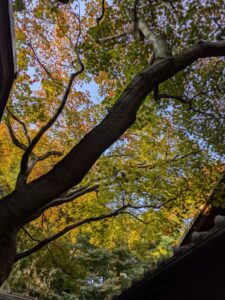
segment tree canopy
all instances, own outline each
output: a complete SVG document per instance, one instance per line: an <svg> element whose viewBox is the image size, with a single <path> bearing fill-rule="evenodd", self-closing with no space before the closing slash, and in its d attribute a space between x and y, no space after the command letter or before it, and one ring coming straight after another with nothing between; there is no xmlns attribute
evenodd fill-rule
<svg viewBox="0 0 225 300"><path fill-rule="evenodd" d="M80 299L103 299L112 292L116 292L136 277L140 276L148 266L154 266L159 256L168 254L200 207L204 204L224 169L225 141L224 79L225 33L224 15L225 1L176 1L164 0L87 1L25 0L14 2L18 74L0 130L0 147L1 151L0 174L0 282L4 282L8 276L14 263L17 262L12 275L7 283L22 291L26 290L49 299L60 295L64 299L76 296ZM22 282L22 275L28 280Z"/></svg>

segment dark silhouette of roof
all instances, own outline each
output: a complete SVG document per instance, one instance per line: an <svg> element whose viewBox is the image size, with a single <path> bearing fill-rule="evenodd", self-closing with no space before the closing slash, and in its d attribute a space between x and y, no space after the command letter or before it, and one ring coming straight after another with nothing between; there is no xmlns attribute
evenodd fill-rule
<svg viewBox="0 0 225 300"><path fill-rule="evenodd" d="M16 73L16 60L15 55L14 34L14 30L12 10L12 4L11 0L0 0L0 122L5 108Z"/></svg>
<svg viewBox="0 0 225 300"><path fill-rule="evenodd" d="M174 255L169 259L159 261L158 268L151 270L144 275L143 279L132 284L132 286L125 290L118 296L114 297L115 300L174 300L178 299L187 300L191 300L203 299L210 300L223 299L224 291L225 263L225 209L220 207L216 207L212 204L219 199L225 199L225 172L224 172L214 190L203 209L193 222L191 227L182 240L179 246L174 248Z"/></svg>

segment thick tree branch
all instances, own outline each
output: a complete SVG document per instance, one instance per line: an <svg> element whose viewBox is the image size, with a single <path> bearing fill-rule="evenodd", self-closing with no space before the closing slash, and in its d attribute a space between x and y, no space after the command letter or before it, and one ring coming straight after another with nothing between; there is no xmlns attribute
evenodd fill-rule
<svg viewBox="0 0 225 300"><path fill-rule="evenodd" d="M100 16L96 18L97 25L99 25L99 24L104 17L106 7L105 9L105 0L102 0L101 3L101 15Z"/></svg>
<svg viewBox="0 0 225 300"><path fill-rule="evenodd" d="M68 203L75 200L76 199L91 192L96 192L98 190L99 186L99 184L98 184L82 189L83 188L79 189L72 194L66 197L58 198L54 200L42 208L43 210L44 211L49 208L58 206L62 204Z"/></svg>
<svg viewBox="0 0 225 300"><path fill-rule="evenodd" d="M15 191L1 200L0 207L1 205L0 215L1 219L5 221L6 216L11 215L13 210L17 212L13 219L18 225L23 223L23 221L42 207L47 204L72 187L80 183L83 178L102 153L111 145L134 123L138 109L147 96L153 89L157 85L165 81L201 58L220 56L225 56L225 41L217 42L201 42L185 50L181 54L169 59L157 60L150 66L133 78L133 79L121 95L116 103L100 124L93 129L49 172L18 190Z"/></svg>
<svg viewBox="0 0 225 300"><path fill-rule="evenodd" d="M152 30L150 30L146 23L143 20L139 20L138 22L138 26L140 30L149 43L153 45L153 50L155 59L167 59L172 58L172 52L170 47L166 40L166 37L161 33L157 33Z"/></svg>
<svg viewBox="0 0 225 300"><path fill-rule="evenodd" d="M51 156L62 156L63 154L63 152L57 151L51 150L53 151L49 151L40 156L37 156L37 161L42 161L46 159Z"/></svg>
<svg viewBox="0 0 225 300"><path fill-rule="evenodd" d="M73 192L68 194L69 195L63 195L60 197L55 199L46 205L44 206L26 220L25 219L24 224L26 224L36 219L41 216L42 213L48 209L54 207L59 206L63 204L71 202L78 198L91 192L97 192L98 188L99 188L99 184L95 184L95 185L88 187L89 186L83 187L82 187Z"/></svg>

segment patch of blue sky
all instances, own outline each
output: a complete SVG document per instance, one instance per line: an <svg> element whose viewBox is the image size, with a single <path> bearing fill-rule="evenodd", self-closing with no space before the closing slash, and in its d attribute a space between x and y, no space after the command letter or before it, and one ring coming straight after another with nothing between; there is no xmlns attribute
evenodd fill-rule
<svg viewBox="0 0 225 300"><path fill-rule="evenodd" d="M75 83L75 89L78 91L82 92L86 92L87 91L90 95L90 100L95 104L100 104L103 99L101 95L99 93L99 87L97 83L92 79L91 78L90 82L83 82L80 84ZM30 86L31 90L34 91L41 89L41 81L34 81ZM35 68L33 67L29 67L28 69L28 73L32 82L35 78Z"/></svg>
<svg viewBox="0 0 225 300"><path fill-rule="evenodd" d="M30 85L30 89L33 91L39 90L41 87L41 81L36 81L34 82ZM32 82L35 78L36 80L35 75L35 68L30 66L28 68L28 74L30 77Z"/></svg>
<svg viewBox="0 0 225 300"><path fill-rule="evenodd" d="M103 99L101 95L99 93L99 87L97 83L92 79L91 81L87 83L88 82L82 82L82 84L77 84L75 85L75 89L78 91L85 92L87 91L90 95L90 101L91 101L95 104L100 104Z"/></svg>

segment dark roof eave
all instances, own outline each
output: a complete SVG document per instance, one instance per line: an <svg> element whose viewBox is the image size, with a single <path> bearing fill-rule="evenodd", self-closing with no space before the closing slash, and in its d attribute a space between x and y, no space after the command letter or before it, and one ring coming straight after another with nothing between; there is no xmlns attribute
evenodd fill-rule
<svg viewBox="0 0 225 300"><path fill-rule="evenodd" d="M196 217L193 221L193 223L180 242L181 246L185 245L191 242L191 236L194 231L207 231L211 229L214 225L214 220L215 216L220 215L225 215L225 208L220 206L216 207L215 204L218 203L218 199L222 197L225 198L225 171L223 171L218 182L217 183L215 188L207 201L207 202L201 211Z"/></svg>
<svg viewBox="0 0 225 300"><path fill-rule="evenodd" d="M221 259L224 259L225 237L225 226L213 232L205 239L195 245L192 246L182 254L175 256L168 260L165 264L146 276L127 290L122 292L122 294L112 299L123 300L146 299L146 298L142 296L148 294L149 298L148 299L157 299L157 296L162 293L166 293L179 283L177 281L180 276L182 281L182 277L187 279L193 275L193 272L199 276L204 272L207 272L207 268L220 263Z"/></svg>

